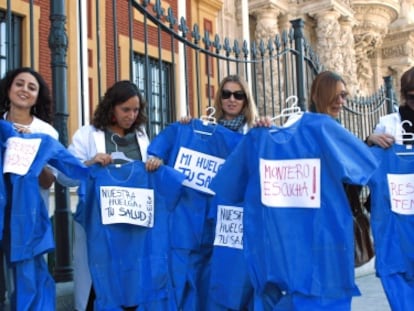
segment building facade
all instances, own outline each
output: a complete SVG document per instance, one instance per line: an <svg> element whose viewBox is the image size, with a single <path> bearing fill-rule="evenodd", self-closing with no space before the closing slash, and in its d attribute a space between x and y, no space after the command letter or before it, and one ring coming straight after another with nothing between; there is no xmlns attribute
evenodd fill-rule
<svg viewBox="0 0 414 311"><path fill-rule="evenodd" d="M382 86L384 76L394 76L395 86L399 90L399 78L404 71L414 65L414 1L408 0L393 0L371 1L349 0L223 0L223 8L219 11L218 32L228 37L242 39L246 33L245 29L247 22L251 40L268 39L289 26L290 21L301 17L305 22L305 32L325 69L333 70L341 74L348 83L351 93L356 94L367 95ZM244 10L248 10L248 17L243 15Z"/></svg>

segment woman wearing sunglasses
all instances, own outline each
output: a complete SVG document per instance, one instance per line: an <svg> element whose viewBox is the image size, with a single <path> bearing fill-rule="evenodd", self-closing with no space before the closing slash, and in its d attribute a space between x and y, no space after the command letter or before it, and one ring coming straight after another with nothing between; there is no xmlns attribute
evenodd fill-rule
<svg viewBox="0 0 414 311"><path fill-rule="evenodd" d="M215 112L214 118L215 117L219 124L233 131L244 134L252 127L256 125L257 113L257 109L246 82L239 75L229 75L220 82L219 88L215 96L214 104ZM185 116L180 119L180 122L184 124L189 123L192 117L190 116ZM266 125L271 121L263 121Z"/></svg>
<svg viewBox="0 0 414 311"><path fill-rule="evenodd" d="M231 130L245 134L254 124L257 114L257 109L246 82L237 75L229 75L222 80L219 86L218 92L216 93L214 105L216 110L215 116L218 121L218 123Z"/></svg>

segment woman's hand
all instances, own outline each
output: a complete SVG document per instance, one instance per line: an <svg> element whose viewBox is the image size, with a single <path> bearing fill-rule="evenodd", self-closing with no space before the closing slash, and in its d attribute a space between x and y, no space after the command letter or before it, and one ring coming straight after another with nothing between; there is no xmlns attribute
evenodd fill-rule
<svg viewBox="0 0 414 311"><path fill-rule="evenodd" d="M145 164L146 170L150 172L157 170L163 163L162 159L155 157L151 157L149 158L148 158Z"/></svg>
<svg viewBox="0 0 414 311"><path fill-rule="evenodd" d="M191 116L182 116L179 121L179 122L183 124L187 124L191 122L192 118Z"/></svg>
<svg viewBox="0 0 414 311"><path fill-rule="evenodd" d="M272 125L272 121L270 117L266 116L264 117L260 117L256 119L253 125L253 127L271 127Z"/></svg>
<svg viewBox="0 0 414 311"><path fill-rule="evenodd" d="M112 159L110 154L102 153L97 153L93 158L84 162L85 165L90 166L97 163L101 164L102 166L106 166L112 163Z"/></svg>
<svg viewBox="0 0 414 311"><path fill-rule="evenodd" d="M52 170L47 167L44 167L41 172L38 178L39 182L39 185L44 189L48 189L52 186L56 179L54 173L53 175Z"/></svg>
<svg viewBox="0 0 414 311"><path fill-rule="evenodd" d="M370 146L375 145L380 146L380 147L385 149L391 147L395 140L393 136L389 134L385 133L374 133L370 135L369 135L365 142Z"/></svg>

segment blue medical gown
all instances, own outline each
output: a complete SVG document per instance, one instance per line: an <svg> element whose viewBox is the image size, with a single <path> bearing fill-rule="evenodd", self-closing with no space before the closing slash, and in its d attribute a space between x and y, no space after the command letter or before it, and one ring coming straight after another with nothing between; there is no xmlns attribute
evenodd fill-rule
<svg viewBox="0 0 414 311"><path fill-rule="evenodd" d="M7 188L7 210L3 244L6 256L13 270L15 289L12 305L18 310L28 309L33 310L52 310L55 306L55 291L54 282L50 275L46 264L43 255L53 250L55 246L52 226L45 203L41 195L38 178L42 170L46 165L50 165L73 179L81 179L86 177L88 168L66 150L62 144L52 137L46 134L21 134L17 133L14 135L26 139L40 139L39 149L27 173L23 175L8 172L5 176ZM9 130L9 124L0 121L0 131Z"/></svg>
<svg viewBox="0 0 414 311"><path fill-rule="evenodd" d="M95 307L99 310L117 310L122 306L141 306L152 302L169 300L169 307L163 306L172 310L173 302L168 258L169 252L168 220L171 212L169 208L175 204L181 194L182 184L185 176L169 167L161 166L157 171L150 173L146 171L144 162L134 161L120 166L112 165L105 167L98 165L92 166L89 177L78 189L80 199L75 217L84 228L87 236L88 262L96 296ZM115 186L148 189L154 189L154 224L153 228L122 223L103 225L99 195L101 186Z"/></svg>
<svg viewBox="0 0 414 311"><path fill-rule="evenodd" d="M366 145L329 116L320 114L304 113L300 120L287 128L254 128L247 133L212 181L211 188L220 196L229 202L244 202L244 252L251 280L257 295L266 294L267 288L277 287L281 291L291 294L297 292L307 295L341 298L359 294L354 278L353 222L347 199L342 186L344 182L356 184L365 184L373 173L377 163ZM264 205L261 198L261 178L259 170L260 159L274 160L320 159L320 206L313 208L298 206L286 206L272 207ZM293 190L290 195L296 195Z"/></svg>
<svg viewBox="0 0 414 311"><path fill-rule="evenodd" d="M399 175L414 174L414 156L410 155L398 156L396 153L405 149L404 145L394 145L390 148L384 149L377 147L371 147L373 153L380 162L379 166L369 183L371 198L371 223L375 247L376 257L376 271L379 276L385 276L397 273L401 273L405 274L407 278L414 278L414 215L397 213L391 210L391 198L387 175L392 174ZM409 208L413 209L411 200L412 184L404 182L404 187L395 190L401 193L393 198L400 199L405 198L409 199Z"/></svg>

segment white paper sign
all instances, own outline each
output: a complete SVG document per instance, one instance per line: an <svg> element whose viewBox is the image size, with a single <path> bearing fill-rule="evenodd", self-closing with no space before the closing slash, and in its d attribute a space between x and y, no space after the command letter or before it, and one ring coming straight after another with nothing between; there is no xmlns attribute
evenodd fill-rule
<svg viewBox="0 0 414 311"><path fill-rule="evenodd" d="M3 166L3 173L14 173L20 175L25 175L28 171L34 160L38 152L41 142L41 138L30 138L12 137L7 140Z"/></svg>
<svg viewBox="0 0 414 311"><path fill-rule="evenodd" d="M230 248L243 249L243 207L219 205L217 212L217 221L216 225L214 245L221 246L229 247Z"/></svg>
<svg viewBox="0 0 414 311"><path fill-rule="evenodd" d="M213 178L225 160L224 159L199 152L183 147L181 147L177 156L174 166L174 168L184 174L187 178L182 184L186 186L210 194L215 194L212 190L208 188Z"/></svg>
<svg viewBox="0 0 414 311"><path fill-rule="evenodd" d="M147 227L153 227L154 223L154 191L151 189L147 189L112 186L102 186L100 189L100 198L102 221L103 224L109 224L124 223Z"/></svg>
<svg viewBox="0 0 414 311"><path fill-rule="evenodd" d="M283 160L268 160L260 159L260 176L261 200L264 205L271 207L285 207L308 208L320 208L321 187L320 184L320 159L305 159Z"/></svg>
<svg viewBox="0 0 414 311"><path fill-rule="evenodd" d="M388 187L389 189L391 204L391 210L396 213L400 214L409 215L414 215L414 174L387 174Z"/></svg>

